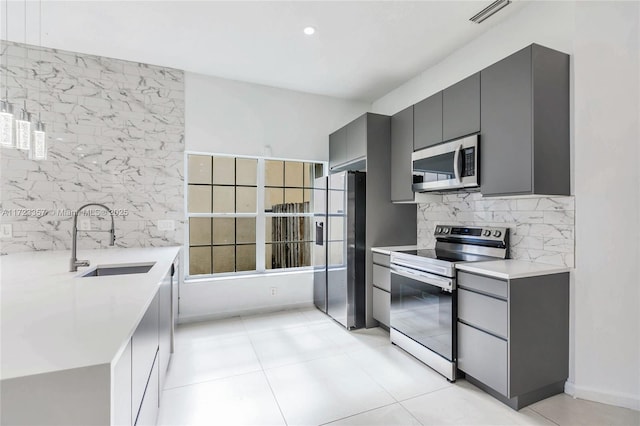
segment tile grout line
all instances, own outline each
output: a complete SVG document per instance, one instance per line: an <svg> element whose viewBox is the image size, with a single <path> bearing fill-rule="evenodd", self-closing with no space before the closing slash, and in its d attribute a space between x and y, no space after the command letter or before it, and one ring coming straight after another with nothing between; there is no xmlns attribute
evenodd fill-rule
<svg viewBox="0 0 640 426"><path fill-rule="evenodd" d="M256 350L253 342L249 336L248 336L250 344L258 362L261 368L261 372L267 383L271 392L273 398L279 411L283 421L284 421L285 426L289 424L288 423L285 417L282 409L267 375L261 360ZM244 323L244 318L242 321L246 331L246 327Z"/></svg>
<svg viewBox="0 0 640 426"><path fill-rule="evenodd" d="M396 401L394 402L369 409L359 412L353 414L328 421L317 426L321 426L328 425L335 422L346 419L376 410L394 405L399 403Z"/></svg>
<svg viewBox="0 0 640 426"><path fill-rule="evenodd" d="M166 387L161 391L170 391L190 386L198 385L213 382L219 381L227 379L239 377L243 376L257 373L264 370L255 370L226 376L214 378L212 379L194 382L177 386L170 387Z"/></svg>
<svg viewBox="0 0 640 426"><path fill-rule="evenodd" d="M547 420L548 420L556 425L561 426L561 424L548 417L534 409L532 406L528 406L529 409Z"/></svg>

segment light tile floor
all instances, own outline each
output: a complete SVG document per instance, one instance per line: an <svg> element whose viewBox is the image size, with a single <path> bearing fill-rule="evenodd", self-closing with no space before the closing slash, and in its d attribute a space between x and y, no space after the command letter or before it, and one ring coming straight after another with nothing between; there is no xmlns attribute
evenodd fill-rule
<svg viewBox="0 0 640 426"><path fill-rule="evenodd" d="M175 352L170 363L158 420L159 425L393 425L640 425L640 412L572 398L563 393L518 411L512 410L464 380L451 384L441 376L389 342L389 334L380 328L348 332L314 307L309 308L184 325L177 328Z"/></svg>

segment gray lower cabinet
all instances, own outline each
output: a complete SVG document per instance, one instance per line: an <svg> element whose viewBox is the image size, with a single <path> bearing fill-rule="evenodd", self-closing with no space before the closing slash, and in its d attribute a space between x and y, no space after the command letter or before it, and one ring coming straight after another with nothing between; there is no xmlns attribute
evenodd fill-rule
<svg viewBox="0 0 640 426"><path fill-rule="evenodd" d="M414 147L414 107L412 106L399 112L391 117L391 202L410 202L414 201L414 193L412 189L413 178L411 157Z"/></svg>
<svg viewBox="0 0 640 426"><path fill-rule="evenodd" d="M443 140L442 125L443 116L442 103L442 91L433 95L414 105L414 150L417 150L441 143Z"/></svg>
<svg viewBox="0 0 640 426"><path fill-rule="evenodd" d="M570 195L569 92L569 55L534 44L496 63L481 71L481 125L480 154L481 191L484 196L523 194Z"/></svg>
<svg viewBox="0 0 640 426"><path fill-rule="evenodd" d="M130 340L125 349L116 363L113 368L112 386L113 404L113 408L111 424L121 426L132 425L132 388L131 384L132 352L132 345Z"/></svg>
<svg viewBox="0 0 640 426"><path fill-rule="evenodd" d="M373 318L388 328L390 327L390 305L391 301L390 292L390 255L372 252L373 266Z"/></svg>
<svg viewBox="0 0 640 426"><path fill-rule="evenodd" d="M442 97L442 137L443 141L451 140L479 132L480 128L480 73L477 73L443 90Z"/></svg>
<svg viewBox="0 0 640 426"><path fill-rule="evenodd" d="M467 379L511 407L517 409L563 391L568 374L569 336L569 273L563 273L508 280L509 281L458 271L458 368L466 374Z"/></svg>
<svg viewBox="0 0 640 426"><path fill-rule="evenodd" d="M131 378L132 394L132 415L134 425L139 412L156 357L158 348L159 336L159 293L157 293L138 326L131 339L132 351L132 374Z"/></svg>
<svg viewBox="0 0 640 426"><path fill-rule="evenodd" d="M172 312L172 291L173 267L167 273L161 284L159 291L159 317L158 322L159 330L158 353L158 358L159 370L163 372L167 370L171 353L173 321ZM160 376L160 389L164 387L165 373Z"/></svg>
<svg viewBox="0 0 640 426"><path fill-rule="evenodd" d="M156 355L146 388L145 392L135 424L137 426L155 426L157 421L160 391L159 384L159 365L158 358Z"/></svg>

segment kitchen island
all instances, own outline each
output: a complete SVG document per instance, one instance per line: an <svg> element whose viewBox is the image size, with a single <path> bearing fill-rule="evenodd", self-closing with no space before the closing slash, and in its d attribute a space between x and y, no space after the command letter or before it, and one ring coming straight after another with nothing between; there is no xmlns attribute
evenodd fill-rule
<svg viewBox="0 0 640 426"><path fill-rule="evenodd" d="M135 424L143 410L148 386L158 387L167 365L172 329L172 295L174 263L179 255L181 247L86 250L81 255L91 261L91 267L68 273L69 251L19 253L0 257L1 283L1 359L0 364L1 424ZM154 263L149 272L122 275L82 277L93 266ZM144 377L144 382L136 383L135 376ZM158 371L156 379L152 371Z"/></svg>

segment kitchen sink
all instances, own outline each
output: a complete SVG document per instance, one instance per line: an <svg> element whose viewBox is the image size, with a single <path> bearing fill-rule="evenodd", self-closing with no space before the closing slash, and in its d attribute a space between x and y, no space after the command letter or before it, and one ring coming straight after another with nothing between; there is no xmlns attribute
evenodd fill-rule
<svg viewBox="0 0 640 426"><path fill-rule="evenodd" d="M147 273L155 265L155 261L150 263L136 263L112 265L99 265L79 275L79 277L85 277L108 276L117 275L140 274Z"/></svg>

